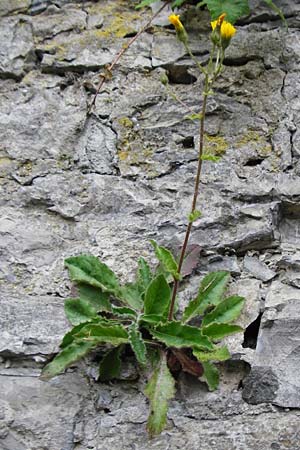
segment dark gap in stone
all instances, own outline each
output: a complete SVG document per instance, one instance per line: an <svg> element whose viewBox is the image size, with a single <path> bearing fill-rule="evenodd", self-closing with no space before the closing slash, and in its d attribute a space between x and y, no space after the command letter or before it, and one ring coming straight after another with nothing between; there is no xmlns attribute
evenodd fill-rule
<svg viewBox="0 0 300 450"><path fill-rule="evenodd" d="M125 36L122 37L127 38L132 38L136 36L137 34L137 32L135 31L130 31L132 32L128 32Z"/></svg>
<svg viewBox="0 0 300 450"><path fill-rule="evenodd" d="M170 83L173 84L184 84L186 85L195 83L198 79L196 77L189 73L187 67L183 66L172 66L168 68L168 71L167 75Z"/></svg>
<svg viewBox="0 0 300 450"><path fill-rule="evenodd" d="M194 148L194 137L192 136L188 136L184 138L181 142L184 148Z"/></svg>
<svg viewBox="0 0 300 450"><path fill-rule="evenodd" d="M244 165L244 166L253 167L261 164L264 160L264 158L254 158L256 159L251 159L247 161Z"/></svg>
<svg viewBox="0 0 300 450"><path fill-rule="evenodd" d="M261 58L256 56L257 55L254 55L250 56L244 56L232 58L228 57L224 59L223 64L225 66L232 66L237 67L246 65L248 62L253 61L261 61Z"/></svg>
<svg viewBox="0 0 300 450"><path fill-rule="evenodd" d="M244 340L242 344L242 348L247 348L256 349L258 335L260 327L262 315L264 313L260 313L256 319L245 329L244 336Z"/></svg>

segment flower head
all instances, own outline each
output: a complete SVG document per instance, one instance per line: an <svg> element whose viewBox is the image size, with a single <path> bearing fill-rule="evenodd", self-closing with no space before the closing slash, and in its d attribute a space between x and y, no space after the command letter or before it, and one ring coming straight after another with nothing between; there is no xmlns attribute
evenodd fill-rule
<svg viewBox="0 0 300 450"><path fill-rule="evenodd" d="M169 17L169 20L174 27L175 27L176 31L180 31L184 29L183 25L180 20L180 16L175 14L171 14Z"/></svg>
<svg viewBox="0 0 300 450"><path fill-rule="evenodd" d="M184 43L186 46L188 39L188 37L185 29L181 21L180 20L180 16L175 14L171 14L169 17L169 20L175 28L177 35L178 39Z"/></svg>
<svg viewBox="0 0 300 450"><path fill-rule="evenodd" d="M229 45L231 38L235 35L236 31L236 28L230 23L224 20L226 15L224 12L218 19L210 23L213 31L213 37L217 42L218 38L218 36L221 43L221 44L224 49Z"/></svg>

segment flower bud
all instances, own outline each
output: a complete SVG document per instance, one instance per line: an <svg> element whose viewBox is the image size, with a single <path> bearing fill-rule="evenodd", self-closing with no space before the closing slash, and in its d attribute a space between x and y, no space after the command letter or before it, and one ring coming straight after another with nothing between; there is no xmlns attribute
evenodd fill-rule
<svg viewBox="0 0 300 450"><path fill-rule="evenodd" d="M169 20L175 28L177 35L178 39L185 44L187 44L188 40L188 36L184 27L180 20L180 16L178 15L173 14L169 16Z"/></svg>

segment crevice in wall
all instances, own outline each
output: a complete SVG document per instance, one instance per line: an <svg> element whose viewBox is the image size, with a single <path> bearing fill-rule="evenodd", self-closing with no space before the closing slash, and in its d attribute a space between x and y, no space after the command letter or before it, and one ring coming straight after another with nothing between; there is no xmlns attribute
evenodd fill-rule
<svg viewBox="0 0 300 450"><path fill-rule="evenodd" d="M244 336L244 340L242 344L242 348L247 348L256 349L258 336L261 322L262 315L262 311L255 320L245 329Z"/></svg>

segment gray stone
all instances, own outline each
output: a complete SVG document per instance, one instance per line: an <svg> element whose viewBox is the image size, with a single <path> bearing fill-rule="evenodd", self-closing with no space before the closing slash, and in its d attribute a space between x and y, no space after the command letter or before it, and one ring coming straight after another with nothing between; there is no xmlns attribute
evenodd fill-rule
<svg viewBox="0 0 300 450"><path fill-rule="evenodd" d="M33 44L33 37L30 22L23 18L6 17L1 19L2 38L0 45L0 56L1 60L0 67L0 77L10 77L14 79L20 79L25 74L25 70L34 65Z"/></svg>
<svg viewBox="0 0 300 450"><path fill-rule="evenodd" d="M5 16L12 13L21 12L25 12L29 6L31 1L32 0L2 0L0 6L0 16Z"/></svg>
<svg viewBox="0 0 300 450"><path fill-rule="evenodd" d="M269 281L272 279L276 276L276 272L270 270L266 264L262 262L257 258L246 255L244 259L244 269L252 274L254 277L259 279L265 282Z"/></svg>
<svg viewBox="0 0 300 450"><path fill-rule="evenodd" d="M277 392L279 383L277 378L270 367L265 367L263 368L254 366L251 370L251 373L244 379L243 399L249 403L253 404L264 403L268 402L272 403L276 397Z"/></svg>

